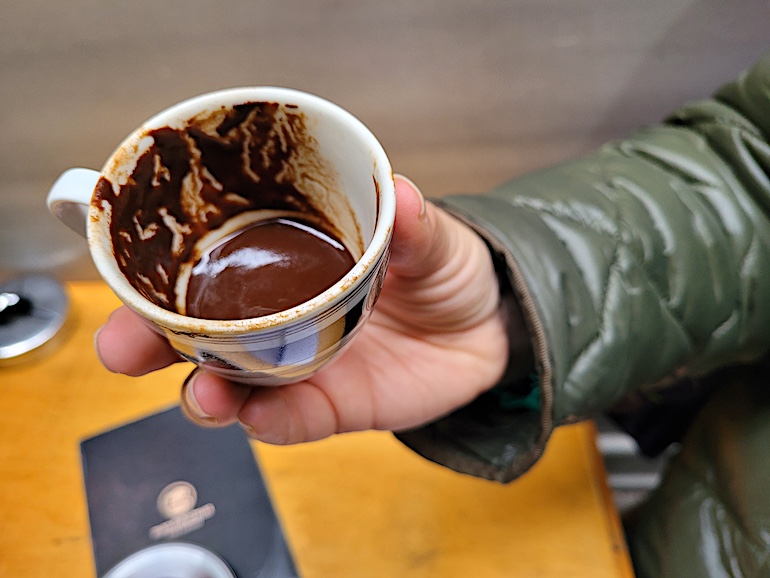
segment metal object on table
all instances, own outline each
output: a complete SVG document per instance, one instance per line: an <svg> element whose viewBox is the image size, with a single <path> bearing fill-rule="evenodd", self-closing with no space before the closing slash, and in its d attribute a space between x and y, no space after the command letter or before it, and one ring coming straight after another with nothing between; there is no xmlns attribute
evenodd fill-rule
<svg viewBox="0 0 770 578"><path fill-rule="evenodd" d="M30 274L10 280L0 286L0 363L18 360L30 353L35 352L48 343L58 334L64 325L69 311L69 300L63 285L57 280L46 275Z"/></svg>
<svg viewBox="0 0 770 578"><path fill-rule="evenodd" d="M106 574L105 578L179 578L197 576L204 576L208 578L236 578L225 562L209 550L194 543L170 542L151 546L139 551L125 559Z"/></svg>

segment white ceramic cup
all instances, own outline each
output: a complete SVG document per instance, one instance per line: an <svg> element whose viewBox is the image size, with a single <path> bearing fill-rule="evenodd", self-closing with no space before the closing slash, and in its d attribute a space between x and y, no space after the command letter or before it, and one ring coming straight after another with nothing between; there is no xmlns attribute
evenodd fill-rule
<svg viewBox="0 0 770 578"><path fill-rule="evenodd" d="M379 294L388 261L395 211L395 187L390 163L380 143L359 120L333 103L299 91L268 86L218 91L187 100L156 115L128 136L99 170L71 169L60 176L49 192L48 205L53 214L72 229L86 235L91 255L98 271L119 298L161 332L182 356L202 367L236 381L257 385L278 385L305 379L337 355L363 325ZM298 198L331 223L356 262L352 269L330 288L295 307L261 317L232 320L201 319L180 314L190 270L205 248L245 225L289 211ZM287 206L261 206L263 196L273 194L271 187L295 192ZM243 179L255 182L256 192L243 192ZM238 173L240 185L229 183L229 176Z"/></svg>

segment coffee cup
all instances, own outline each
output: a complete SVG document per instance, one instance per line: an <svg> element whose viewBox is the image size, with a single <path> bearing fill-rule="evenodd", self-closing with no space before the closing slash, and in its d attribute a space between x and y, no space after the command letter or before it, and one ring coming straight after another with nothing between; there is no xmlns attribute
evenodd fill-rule
<svg viewBox="0 0 770 578"><path fill-rule="evenodd" d="M62 174L49 191L48 207L65 225L86 236L95 268L119 298L166 338L183 358L229 379L253 385L277 385L304 380L338 355L364 325L377 299L387 266L395 213L395 187L390 162L376 137L353 115L327 100L294 89L254 87L217 91L179 103L148 120L121 143L99 171L75 167Z"/></svg>

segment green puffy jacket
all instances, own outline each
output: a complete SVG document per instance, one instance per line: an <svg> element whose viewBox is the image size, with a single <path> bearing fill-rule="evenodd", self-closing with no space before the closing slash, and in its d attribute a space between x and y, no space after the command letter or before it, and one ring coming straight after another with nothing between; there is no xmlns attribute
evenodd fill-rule
<svg viewBox="0 0 770 578"><path fill-rule="evenodd" d="M475 229L485 239L499 263L503 285L516 297L511 318L513 336L524 322L531 343L513 343L508 378L472 404L437 422L398 437L423 456L462 472L506 482L526 472L539 457L555 426L590 417L634 399L634 408L655 403L668 388L683 383L711 395L686 433L662 485L629 525L630 548L640 577L770 576L770 383L770 371L761 368L770 346L770 54L712 98L683 106L665 120L583 158L510 181L487 195L449 196L436 202Z"/></svg>

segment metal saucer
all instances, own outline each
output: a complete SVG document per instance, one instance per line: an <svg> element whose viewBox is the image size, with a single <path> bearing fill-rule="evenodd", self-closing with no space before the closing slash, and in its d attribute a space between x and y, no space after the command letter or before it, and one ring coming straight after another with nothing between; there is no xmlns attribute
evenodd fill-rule
<svg viewBox="0 0 770 578"><path fill-rule="evenodd" d="M0 363L16 360L38 349L53 339L59 332L65 323L69 310L69 299L63 286L57 279L44 275L30 274L10 280L0 286Z"/></svg>

